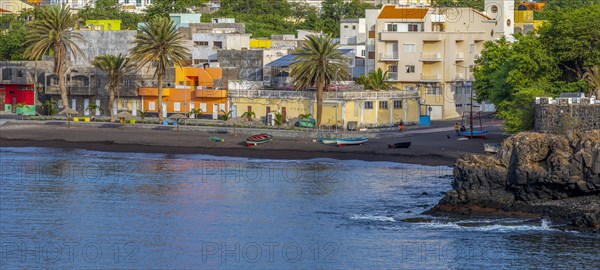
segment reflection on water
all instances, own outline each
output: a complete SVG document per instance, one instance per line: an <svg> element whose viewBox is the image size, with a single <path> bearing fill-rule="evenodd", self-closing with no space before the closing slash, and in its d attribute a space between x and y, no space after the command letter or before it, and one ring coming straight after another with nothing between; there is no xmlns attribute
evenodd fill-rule
<svg viewBox="0 0 600 270"><path fill-rule="evenodd" d="M413 217L435 204L450 185L451 168L409 165L381 162L338 161L334 160L288 161L254 160L193 155L167 155L124 153L103 153L79 150L69 151L39 148L2 148L0 154L0 194L1 268L42 268L79 269L104 268L146 269L283 268L461 268L478 269L486 267L565 268L575 265L600 266L600 237L590 234L561 232L543 220L478 220L455 222L441 219L430 223L403 223L401 219Z"/></svg>

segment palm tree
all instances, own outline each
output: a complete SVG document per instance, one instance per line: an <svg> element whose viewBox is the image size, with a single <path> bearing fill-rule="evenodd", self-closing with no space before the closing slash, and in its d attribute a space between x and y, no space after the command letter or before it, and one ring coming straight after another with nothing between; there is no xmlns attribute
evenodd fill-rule
<svg viewBox="0 0 600 270"><path fill-rule="evenodd" d="M131 73L135 70L135 66L131 62L125 55L120 54L118 55L106 55L98 56L93 60L92 65L99 70L107 74L108 82L105 87L109 95L109 105L110 121L113 122L115 121L114 109L114 101L115 95L118 91L119 84L123 79L124 75Z"/></svg>
<svg viewBox="0 0 600 270"><path fill-rule="evenodd" d="M101 111L102 111L102 108L101 107L94 103L91 103L84 109L88 110L89 113L93 115L96 113L94 113L97 109Z"/></svg>
<svg viewBox="0 0 600 270"><path fill-rule="evenodd" d="M163 122L162 107L162 94L163 82L167 69L173 65L184 66L184 63L189 59L190 52L184 43L184 37L182 33L178 31L173 22L169 18L155 17L141 27L134 42L134 46L130 51L133 60L141 66L151 64L157 68L153 76L158 79L158 102L159 122Z"/></svg>
<svg viewBox="0 0 600 270"><path fill-rule="evenodd" d="M40 59L49 52L53 52L54 64L53 73L58 76L60 92L63 105L68 108L68 100L67 91L65 83L65 74L67 70L67 64L66 57L69 52L75 60L80 55L85 57L84 53L75 42L77 40L85 42L81 34L73 31L79 25L79 19L76 15L72 15L68 6L50 5L42 7L39 16L30 25L26 43L28 46L25 51L25 56L32 60L36 60Z"/></svg>
<svg viewBox="0 0 600 270"><path fill-rule="evenodd" d="M203 110L199 108L197 109L191 109L190 113L194 114L194 118L196 119L196 127L198 124L198 119L201 115L203 112Z"/></svg>
<svg viewBox="0 0 600 270"><path fill-rule="evenodd" d="M145 118L147 114L148 113L140 110L138 110L138 112L140 116L142 123L145 123Z"/></svg>
<svg viewBox="0 0 600 270"><path fill-rule="evenodd" d="M253 112L249 111L251 112L244 112L241 117L246 117L247 119L247 121L251 121L251 119L256 117L256 116L255 112Z"/></svg>
<svg viewBox="0 0 600 270"><path fill-rule="evenodd" d="M278 129L280 128L280 127L284 122L283 115L279 112L275 112L274 115L275 116L274 121Z"/></svg>
<svg viewBox="0 0 600 270"><path fill-rule="evenodd" d="M221 116L221 120L226 121L228 121L231 117L233 111L229 111L227 112L223 110L220 111L224 114Z"/></svg>
<svg viewBox="0 0 600 270"><path fill-rule="evenodd" d="M50 100L46 100L43 106L47 109L48 113L48 116L54 116L55 112L53 105L57 104L57 102L55 101Z"/></svg>
<svg viewBox="0 0 600 270"><path fill-rule="evenodd" d="M351 77L347 58L343 57L343 53L339 50L339 43L334 42L331 35L322 36L308 35L302 46L294 52L296 62L291 65L291 75L294 79L294 82L297 90L307 90L316 86L317 106L317 127L321 124L323 101L323 91L328 88L332 81Z"/></svg>
<svg viewBox="0 0 600 270"><path fill-rule="evenodd" d="M388 71L383 72L381 68L378 68L377 70L369 74L367 81L367 82L371 89L375 90L376 91L389 89L389 85L387 81L386 81L388 73Z"/></svg>

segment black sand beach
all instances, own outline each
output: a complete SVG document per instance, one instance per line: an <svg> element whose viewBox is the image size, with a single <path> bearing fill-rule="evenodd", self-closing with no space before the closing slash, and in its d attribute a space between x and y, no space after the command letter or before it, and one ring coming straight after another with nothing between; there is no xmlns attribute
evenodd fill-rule
<svg viewBox="0 0 600 270"><path fill-rule="evenodd" d="M88 126L81 125L69 128L62 125L50 125L12 122L0 126L0 147L37 147L74 148L101 151L179 154L203 154L221 156L273 159L303 159L328 158L344 160L384 161L428 165L442 165L453 166L457 158L468 153L483 153L483 144L501 142L506 136L498 125L485 127L491 131L487 139L459 140L452 130L442 131L433 128L431 133L426 133L426 129L408 131L391 138L376 138L363 145L341 147L313 142L313 138L285 138L275 136L273 142L249 148L243 143L247 135L214 134L204 131L189 131L159 130L140 128L123 128ZM387 144L410 140L413 144L407 149L388 149ZM212 142L208 138L212 136L220 136L225 142Z"/></svg>

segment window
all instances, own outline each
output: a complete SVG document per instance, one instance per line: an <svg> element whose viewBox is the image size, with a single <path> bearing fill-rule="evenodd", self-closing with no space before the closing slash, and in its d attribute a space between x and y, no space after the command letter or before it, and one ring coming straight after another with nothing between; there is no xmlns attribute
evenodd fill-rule
<svg viewBox="0 0 600 270"><path fill-rule="evenodd" d="M199 46L208 46L209 44L209 42L207 41L194 41L194 45Z"/></svg>
<svg viewBox="0 0 600 270"><path fill-rule="evenodd" d="M23 73L22 70L18 70L17 73L17 77L23 77Z"/></svg>
<svg viewBox="0 0 600 270"><path fill-rule="evenodd" d="M136 0L136 6L140 7L141 5L142 7L142 1L140 0Z"/></svg>
<svg viewBox="0 0 600 270"><path fill-rule="evenodd" d="M388 102L386 101L379 101L379 108L383 110L387 110L388 108Z"/></svg>
<svg viewBox="0 0 600 270"><path fill-rule="evenodd" d="M404 49L405 53L416 53L416 44L404 44Z"/></svg>
<svg viewBox="0 0 600 270"><path fill-rule="evenodd" d="M355 30L356 30L356 26L353 26L352 29Z"/></svg>
<svg viewBox="0 0 600 270"><path fill-rule="evenodd" d="M344 28L347 29L348 27L348 25L344 25Z"/></svg>
<svg viewBox="0 0 600 270"><path fill-rule="evenodd" d="M388 66L388 72L394 72L394 73L398 71L398 69L397 65L392 65Z"/></svg>
<svg viewBox="0 0 600 270"><path fill-rule="evenodd" d="M438 86L427 86L426 89L426 94L429 95L441 95L440 87Z"/></svg>
<svg viewBox="0 0 600 270"><path fill-rule="evenodd" d="M417 24L409 24L408 27L408 31L411 32L418 32L419 30L419 25Z"/></svg>
<svg viewBox="0 0 600 270"><path fill-rule="evenodd" d="M491 7L492 14L493 13L497 13L498 11L498 6L494 5Z"/></svg>
<svg viewBox="0 0 600 270"><path fill-rule="evenodd" d="M402 109L402 102L403 104L402 100L394 100L393 103L393 108L396 109Z"/></svg>
<svg viewBox="0 0 600 270"><path fill-rule="evenodd" d="M365 50L361 50L361 52L360 56L364 56L363 57L367 54L365 54L366 51Z"/></svg>
<svg viewBox="0 0 600 270"><path fill-rule="evenodd" d="M371 101L365 101L364 104L364 109L373 109L373 102Z"/></svg>
<svg viewBox="0 0 600 270"><path fill-rule="evenodd" d="M398 30L397 24L387 24L387 31L390 32L397 32Z"/></svg>
<svg viewBox="0 0 600 270"><path fill-rule="evenodd" d="M405 66L406 72L407 73L415 73L415 66L413 65L407 65Z"/></svg>
<svg viewBox="0 0 600 270"><path fill-rule="evenodd" d="M154 102L149 102L148 105L148 110L152 111L156 110L156 106L155 108L156 103Z"/></svg>
<svg viewBox="0 0 600 270"><path fill-rule="evenodd" d="M220 41L216 41L212 44L214 44L213 47L213 48L218 49L222 49L222 42Z"/></svg>
<svg viewBox="0 0 600 270"><path fill-rule="evenodd" d="M123 80L123 85L126 86L131 86L132 84L132 80Z"/></svg>
<svg viewBox="0 0 600 270"><path fill-rule="evenodd" d="M181 106L180 102L174 102L174 111L180 112L179 111L181 110Z"/></svg>

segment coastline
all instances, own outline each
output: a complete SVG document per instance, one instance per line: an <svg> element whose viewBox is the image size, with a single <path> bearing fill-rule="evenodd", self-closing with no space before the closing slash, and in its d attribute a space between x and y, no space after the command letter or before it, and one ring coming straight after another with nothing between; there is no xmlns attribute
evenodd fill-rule
<svg viewBox="0 0 600 270"><path fill-rule="evenodd" d="M416 134L409 132L390 138L374 138L364 145L341 147L313 142L313 138L285 138L275 137L273 142L258 146L248 147L243 143L247 135L214 134L203 131L184 131L104 127L80 126L69 128L58 125L52 125L10 122L0 126L0 147L43 147L73 149L73 148L98 151L179 154L204 154L208 155L264 159L287 159L302 160L320 158L328 158L342 160L380 161L437 166L454 166L456 159L466 154L483 152L483 143L499 142L506 137L499 128L497 134L493 132L488 140L477 140L459 141L457 136L452 136L453 131L441 131ZM386 144L409 140L413 143L409 149L388 149ZM212 136L223 137L224 142L212 142L207 139Z"/></svg>

